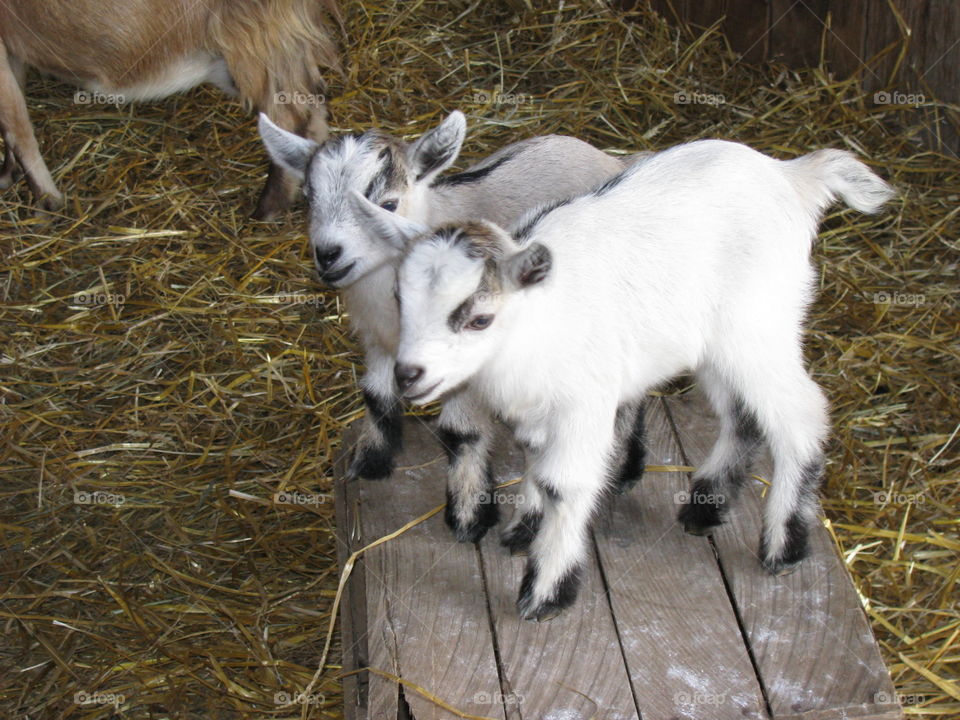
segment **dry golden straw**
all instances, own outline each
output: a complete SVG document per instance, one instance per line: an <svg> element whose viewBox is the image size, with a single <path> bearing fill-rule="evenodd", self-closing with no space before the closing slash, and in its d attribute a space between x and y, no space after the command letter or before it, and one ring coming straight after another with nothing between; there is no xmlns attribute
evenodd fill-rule
<svg viewBox="0 0 960 720"><path fill-rule="evenodd" d="M336 295L316 286L310 271L301 209L276 226L247 221L266 169L253 118L211 89L137 106L76 105L71 87L33 76L26 90L44 156L69 200L61 218L36 219L23 183L0 193L0 619L0 717L132 717L341 718L339 637L332 634L338 591L332 469L344 429L361 415L359 356ZM456 108L468 113L470 128L460 167L513 140L553 132L576 135L614 153L655 150L702 136L735 139L785 159L825 146L857 151L901 191L887 213L873 218L838 210L827 219L815 248L820 287L807 334L807 358L832 403L833 432L822 499L828 522L861 596L909 716L960 718L960 481L960 293L960 161L921 142L932 117L956 117L956 106L873 106L854 80L739 62L718 33L675 29L645 10L626 18L591 0L556 3L379 0L346 4L349 51L347 80L333 79L332 117L337 132L379 127L412 138ZM310 687L304 705L285 703Z"/></svg>

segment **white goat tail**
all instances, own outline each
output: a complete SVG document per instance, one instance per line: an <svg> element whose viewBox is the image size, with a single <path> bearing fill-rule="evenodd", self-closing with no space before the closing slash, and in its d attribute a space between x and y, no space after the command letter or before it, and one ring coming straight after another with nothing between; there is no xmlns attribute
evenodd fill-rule
<svg viewBox="0 0 960 720"><path fill-rule="evenodd" d="M783 162L787 173L793 177L798 189L808 202L813 204L818 214L838 198L850 207L867 214L877 213L895 193L892 188L877 176L850 152L832 149L814 151L797 159Z"/></svg>

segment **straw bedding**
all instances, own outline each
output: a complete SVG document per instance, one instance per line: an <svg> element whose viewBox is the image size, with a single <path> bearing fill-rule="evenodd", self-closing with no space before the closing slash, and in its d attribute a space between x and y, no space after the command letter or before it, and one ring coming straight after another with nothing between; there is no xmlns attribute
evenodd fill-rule
<svg viewBox="0 0 960 720"><path fill-rule="evenodd" d="M336 645L303 710L276 704L308 686L318 662L337 584L331 471L343 428L360 415L359 357L336 297L316 285L309 270L302 209L275 226L246 220L265 171L253 120L233 103L203 89L159 103L130 106L78 105L69 86L36 77L29 81L30 108L47 161L70 200L61 218L34 219L23 183L0 195L0 420L2 424L0 530L0 713L5 717L157 717L341 717ZM458 107L471 118L463 164L515 139L554 131L575 135L612 151L654 150L699 137L725 137L785 158L827 145L859 152L902 191L888 212L874 219L838 210L827 221L815 251L822 284L808 334L808 358L833 405L834 433L823 496L827 519L860 592L909 715L960 717L960 643L958 501L958 172L958 158L924 149L918 137L940 107L873 107L852 81L739 63L717 34L676 30L644 11L628 20L586 0L534 10L526 2L381 2L348 3L349 72L331 106L337 132L377 126L413 137ZM278 505L276 492L313 493L313 505Z"/></svg>

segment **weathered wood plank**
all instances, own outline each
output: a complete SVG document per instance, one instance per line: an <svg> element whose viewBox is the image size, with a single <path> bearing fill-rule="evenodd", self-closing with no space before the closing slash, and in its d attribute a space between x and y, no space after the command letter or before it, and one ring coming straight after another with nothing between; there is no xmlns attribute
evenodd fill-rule
<svg viewBox="0 0 960 720"><path fill-rule="evenodd" d="M501 665L503 690L507 700L508 717L529 720L552 718L619 720L637 720L638 716L609 606L595 559L591 558L577 604L549 622L539 623L522 620L515 606L526 558L513 556L499 544L499 532L489 532L480 545L485 567L486 584ZM502 449L494 466L499 483L522 475L524 457L505 433L496 446ZM511 486L497 495L505 501L501 503L501 528L509 519L511 501L521 492L520 486Z"/></svg>
<svg viewBox="0 0 960 720"><path fill-rule="evenodd" d="M439 513L396 538L366 552L365 560L369 666L409 680L455 706L465 698L471 700L469 707L459 708L471 714L503 719L500 686L478 556L473 545L454 542ZM394 531L443 502L445 466L440 447L424 421L409 417L405 424L405 450L398 459L398 469L386 482L356 481L363 537L366 544ZM393 682L370 673L369 681L369 719L395 719L398 712L398 688ZM412 715L418 720L450 720L457 717L408 688L403 692Z"/></svg>
<svg viewBox="0 0 960 720"><path fill-rule="evenodd" d="M366 666L366 603L364 579L365 569L358 564L344 588L340 609L340 627L342 671L348 673ZM338 564L342 570L351 554L363 545L358 524L359 517L355 515L358 499L354 491L355 484L338 479L335 484L335 513ZM367 675L354 674L343 677L344 720L367 720ZM336 478L345 477L346 459L344 455L337 463ZM359 433L349 429L344 438L345 447L351 447Z"/></svg>
<svg viewBox="0 0 960 720"><path fill-rule="evenodd" d="M793 575L773 578L761 569L757 555L760 533L761 483L750 482L728 520L712 536L724 574L735 601L775 720L828 720L832 718L896 718L903 717L896 703L894 689L851 581L826 529L819 523L812 534L812 554ZM716 420L701 393L695 391L681 398L671 398L667 405L686 458L694 467L704 460L716 436ZM762 461L754 470L763 477L770 477L770 462Z"/></svg>
<svg viewBox="0 0 960 720"><path fill-rule="evenodd" d="M867 0L847 0L841 3L834 2L830 4L829 30L826 36L825 61L838 78L846 78L858 72L869 74L873 71L866 65L867 58L864 48L864 39L866 31L867 13Z"/></svg>
<svg viewBox="0 0 960 720"><path fill-rule="evenodd" d="M819 65L821 46L829 0L807 0L799 3L794 0L771 0L770 48L770 57L781 61L790 66L815 67Z"/></svg>
<svg viewBox="0 0 960 720"><path fill-rule="evenodd" d="M689 483L686 473L648 473L630 493L613 499L608 512L595 529L597 545L625 658L643 720L739 720L767 718L765 703L709 540L687 535L676 520L679 493L685 493ZM647 465L682 464L679 447L660 399L651 397L646 415Z"/></svg>

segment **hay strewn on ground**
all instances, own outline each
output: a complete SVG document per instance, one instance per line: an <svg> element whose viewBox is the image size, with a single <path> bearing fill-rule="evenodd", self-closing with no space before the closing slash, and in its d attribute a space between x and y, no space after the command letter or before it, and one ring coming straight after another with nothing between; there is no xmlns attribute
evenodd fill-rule
<svg viewBox="0 0 960 720"><path fill-rule="evenodd" d="M34 220L23 183L0 195L0 414L2 433L0 714L9 718L126 717L255 718L301 716L277 702L304 689L315 670L337 582L332 503L277 505L272 498L281 491L329 494L340 432L361 413L358 358L335 296L315 286L308 269L301 210L276 226L246 220L265 170L253 119L211 90L133 107L77 106L70 86L32 77L29 103L45 156L70 200L62 218L50 223ZM823 504L910 715L960 717L960 644L958 496L958 229L960 162L920 147L918 130L936 108L870 107L852 81L739 64L718 36L680 32L644 13L629 22L586 0L534 12L524 4L383 0L350 5L351 74L332 106L337 131L380 126L412 137L458 107L471 118L464 163L514 139L549 132L571 133L611 150L633 152L702 137L734 138L784 158L829 145L859 151L903 192L889 212L874 219L839 211L830 216L816 248L822 291L810 323L808 356L833 405L834 428ZM308 717L341 717L337 667L331 663L305 708ZM79 692L103 703L78 708Z"/></svg>

